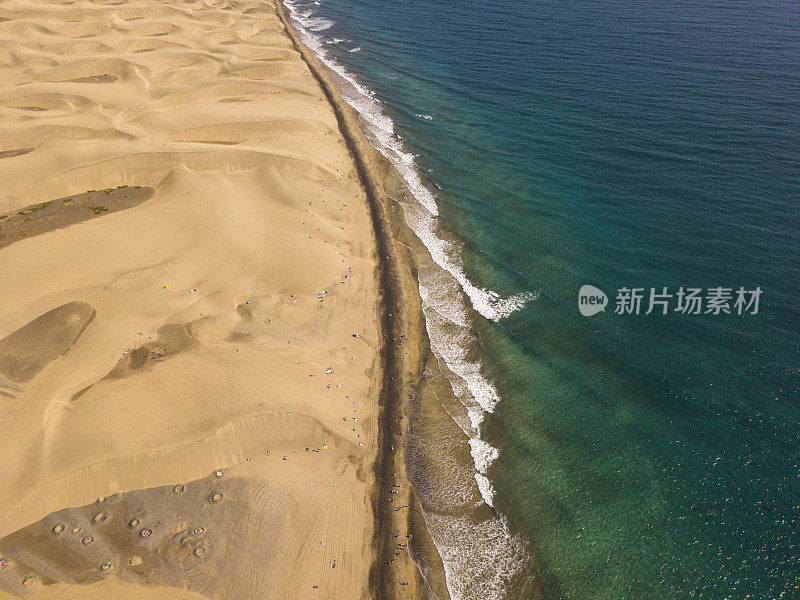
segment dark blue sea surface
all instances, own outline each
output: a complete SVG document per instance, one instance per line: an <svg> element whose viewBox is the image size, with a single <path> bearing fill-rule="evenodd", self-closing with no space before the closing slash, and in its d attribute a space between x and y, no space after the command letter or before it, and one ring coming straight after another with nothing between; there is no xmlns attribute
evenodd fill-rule
<svg viewBox="0 0 800 600"><path fill-rule="evenodd" d="M291 7L323 53L369 96L359 107L377 139L393 147L395 161L431 218L409 215L446 279L421 281L436 356L454 372L454 396L463 399L471 422L464 424L483 497L491 503L507 534L535 548L547 598L578 600L795 600L800 598L800 116L800 3L776 0L474 2L470 1L298 0ZM646 313L650 288L674 294L681 287L762 290L757 314L683 314L675 311ZM609 308L590 318L578 312L578 290L588 283L608 293ZM454 600L487 597L459 568L451 551L448 575ZM614 313L618 288L644 288L642 315ZM491 594L515 599L512 579L498 574ZM444 307L455 283L462 298L454 301L452 316ZM467 351L453 349L461 339Z"/></svg>

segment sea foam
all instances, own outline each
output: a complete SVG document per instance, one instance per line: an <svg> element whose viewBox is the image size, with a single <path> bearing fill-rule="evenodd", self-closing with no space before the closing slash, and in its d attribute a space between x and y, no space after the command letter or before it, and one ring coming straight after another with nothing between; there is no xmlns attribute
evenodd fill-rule
<svg viewBox="0 0 800 600"><path fill-rule="evenodd" d="M466 409L466 418L452 416L468 438L475 470L474 477L483 502L493 507L495 491L486 474L500 452L480 437L480 427L486 415L494 411L500 400L496 387L483 375L481 361L469 357L469 349L479 343L471 326L472 310L488 320L500 321L537 297L535 293L524 292L507 297L473 283L464 272L462 257L463 245L441 227L435 196L423 181L414 159L395 132L394 123L373 93L328 52L325 46L346 41L339 38L325 39L318 33L332 26L327 19L314 17L299 9L296 1L286 0L285 4L296 22L304 43L315 52L320 60L348 84L339 88L340 94L358 113L373 139L373 144L392 164L401 176L414 202L403 206L407 223L426 248L434 264L429 269L419 268L419 286L431 347L436 358L443 362L453 393ZM522 542L508 532L504 519L499 514L499 519L476 525L454 518L437 525L437 529L454 532L435 541L443 561L452 600L502 598L502 582L522 567ZM469 540L470 551L447 542L459 538ZM426 515L426 519L443 520L443 516ZM491 560L495 563L490 569L483 560ZM429 115L416 115L425 120L433 120ZM474 575L488 570L490 574Z"/></svg>

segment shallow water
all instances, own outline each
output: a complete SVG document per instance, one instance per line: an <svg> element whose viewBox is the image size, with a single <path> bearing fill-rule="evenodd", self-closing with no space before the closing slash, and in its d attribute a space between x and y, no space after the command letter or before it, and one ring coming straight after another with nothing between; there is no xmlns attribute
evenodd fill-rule
<svg viewBox="0 0 800 600"><path fill-rule="evenodd" d="M406 199L406 219L429 249L421 254L421 289L436 359L430 373L428 422L419 426L423 440L444 439L436 484L421 490L455 598L514 598L531 587L523 574L532 567L525 548L536 547L547 597L570 599L784 599L800 597L800 311L798 307L800 196L800 12L795 3L767 1L642 3L613 1L460 3L430 0L395 3L354 0L296 1L292 5L320 53L356 86L342 86L376 139L404 175L415 198ZM758 314L679 314L621 315L614 312L615 291L625 286L676 292L679 287L762 289ZM583 284L593 284L610 295L608 310L587 318L578 313L577 294Z"/></svg>

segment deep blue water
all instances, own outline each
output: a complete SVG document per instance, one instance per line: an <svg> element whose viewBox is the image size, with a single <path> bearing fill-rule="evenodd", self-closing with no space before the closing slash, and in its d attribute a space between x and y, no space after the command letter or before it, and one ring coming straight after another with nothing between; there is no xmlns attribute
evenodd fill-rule
<svg viewBox="0 0 800 600"><path fill-rule="evenodd" d="M509 316L469 314L481 371L501 398L480 426L481 437L500 452L486 473L495 490L494 509L507 517L510 533L521 535L535 547L547 596L554 599L663 600L787 600L800 598L800 178L800 4L783 1L608 1L496 2L323 0L296 3L329 52L373 93L435 195L440 225L464 244L457 261L470 283L507 297L530 291L538 295ZM614 292L624 286L645 288L714 287L763 289L758 314L613 314ZM583 283L598 286L611 296L609 310L587 319L578 313L577 294Z"/></svg>

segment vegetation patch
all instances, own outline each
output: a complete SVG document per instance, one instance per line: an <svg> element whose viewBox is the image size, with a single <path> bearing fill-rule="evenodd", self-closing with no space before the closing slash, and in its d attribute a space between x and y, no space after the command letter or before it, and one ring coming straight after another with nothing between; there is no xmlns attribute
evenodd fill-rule
<svg viewBox="0 0 800 600"><path fill-rule="evenodd" d="M105 188L102 205L92 199L97 192L93 190L28 206L21 210L1 215L3 234L0 238L0 249L22 239L75 224L103 215L133 207L146 201L154 195L155 190L150 187L121 185L114 188Z"/></svg>

